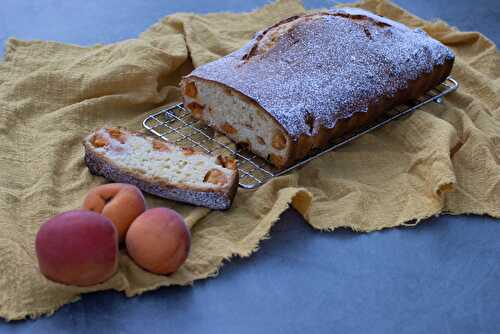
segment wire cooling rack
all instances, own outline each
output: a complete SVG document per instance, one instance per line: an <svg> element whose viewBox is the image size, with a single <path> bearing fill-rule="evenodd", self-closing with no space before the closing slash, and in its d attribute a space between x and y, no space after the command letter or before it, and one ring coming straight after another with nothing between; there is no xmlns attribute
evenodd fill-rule
<svg viewBox="0 0 500 334"><path fill-rule="evenodd" d="M208 153L232 155L237 158L240 177L239 187L253 189L263 184L272 178L285 174L301 166L314 159L354 140L364 134L374 130L398 118L408 115L423 106L431 102L442 103L443 97L458 88L458 82L449 76L444 82L417 99L388 111L383 117L349 135L336 139L327 147L313 151L309 156L285 169L279 170L251 152L237 146L226 137L210 128L203 123L193 118L187 110L180 104L162 108L147 117L143 122L143 127L156 136L164 140L182 146L196 147Z"/></svg>

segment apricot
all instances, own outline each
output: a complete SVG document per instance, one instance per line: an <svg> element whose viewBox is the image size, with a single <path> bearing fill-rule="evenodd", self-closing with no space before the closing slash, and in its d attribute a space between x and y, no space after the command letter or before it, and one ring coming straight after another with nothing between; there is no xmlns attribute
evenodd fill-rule
<svg viewBox="0 0 500 334"><path fill-rule="evenodd" d="M158 274L169 274L175 272L185 261L189 253L191 240L190 233L181 215L175 211L167 208L154 208L146 211L137 218L130 227L126 236L126 247L129 255L139 266L148 271Z"/></svg>
<svg viewBox="0 0 500 334"><path fill-rule="evenodd" d="M131 223L141 214L146 210L146 203L142 192L136 187L132 185L123 183L112 183L95 187L89 191L84 200L83 207L84 209L100 213L111 220L116 227L119 235L119 240L123 241L126 233Z"/></svg>
<svg viewBox="0 0 500 334"><path fill-rule="evenodd" d="M118 234L116 228L109 219L98 213L82 210L74 210L59 214L50 219L42 225L37 234L35 244L40 272L49 279L64 284L82 286L87 286L100 283L108 279L116 272L118 265Z"/></svg>

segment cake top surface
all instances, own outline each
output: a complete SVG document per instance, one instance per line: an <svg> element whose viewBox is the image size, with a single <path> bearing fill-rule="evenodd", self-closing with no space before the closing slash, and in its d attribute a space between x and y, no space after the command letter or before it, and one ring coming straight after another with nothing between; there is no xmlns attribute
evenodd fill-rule
<svg viewBox="0 0 500 334"><path fill-rule="evenodd" d="M302 134L315 135L320 127L333 128L339 119L351 117L355 112L366 112L369 106L383 96L391 96L407 86L408 82L432 71L434 67L454 58L452 51L419 29L411 29L399 23L361 9L351 8L342 8L319 13L292 17L256 34L251 41L242 48L218 60L199 67L188 76L219 82L236 90L251 98L272 115L293 139Z"/></svg>

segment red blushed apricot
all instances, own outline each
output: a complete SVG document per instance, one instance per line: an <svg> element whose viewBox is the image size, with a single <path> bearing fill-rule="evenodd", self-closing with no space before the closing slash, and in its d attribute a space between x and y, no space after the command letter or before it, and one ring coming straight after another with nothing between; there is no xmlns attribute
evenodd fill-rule
<svg viewBox="0 0 500 334"><path fill-rule="evenodd" d="M146 203L142 192L136 187L130 184L118 183L112 183L99 186L89 191L84 200L83 207L84 209L100 213L111 220L116 227L119 235L119 240L123 241L126 233L131 223L141 214L146 210Z"/></svg>
<svg viewBox="0 0 500 334"><path fill-rule="evenodd" d="M166 208L154 208L146 211L133 222L126 236L126 245L128 253L133 260L142 268L153 273L160 274L169 274L175 272L185 261L189 253L191 240L190 233L181 215L173 210Z"/></svg>
<svg viewBox="0 0 500 334"><path fill-rule="evenodd" d="M40 270L44 276L51 280L68 285L87 286L101 283L108 279L116 272L118 265L118 233L111 221L102 215L94 212L82 210L73 210L55 216L43 224L39 230L36 237L35 246Z"/></svg>

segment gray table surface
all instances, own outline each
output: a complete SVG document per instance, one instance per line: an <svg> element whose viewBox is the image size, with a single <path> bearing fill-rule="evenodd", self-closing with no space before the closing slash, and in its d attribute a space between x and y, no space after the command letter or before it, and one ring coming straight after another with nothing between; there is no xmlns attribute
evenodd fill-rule
<svg viewBox="0 0 500 334"><path fill-rule="evenodd" d="M165 288L130 299L117 292L102 292L85 295L81 301L63 307L51 317L10 323L0 322L0 333L102 333L134 333L138 332L159 333L268 333L500 333L500 224L492 218L473 216L443 216L428 220L413 228L397 228L369 234L357 234L346 230L324 233L313 230L294 211L288 210L272 230L271 239L262 242L260 251L247 259L236 259L225 265L217 278L196 282L193 287L175 287ZM24 39L47 39L84 45L113 42L134 37L164 15L175 12L247 11L265 4L268 0L236 1L208 1L72 0L3 0L0 9L0 51L3 52L3 43L9 35ZM398 4L426 19L441 18L463 30L479 30L495 42L500 44L500 5L498 0L457 1L437 0L428 1L396 0ZM332 6L334 1L311 0L304 3L310 8Z"/></svg>

